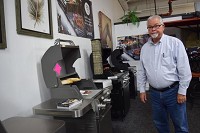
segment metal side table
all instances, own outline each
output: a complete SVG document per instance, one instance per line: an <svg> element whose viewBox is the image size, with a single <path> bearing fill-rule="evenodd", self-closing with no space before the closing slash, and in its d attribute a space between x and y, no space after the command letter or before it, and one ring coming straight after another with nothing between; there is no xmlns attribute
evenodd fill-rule
<svg viewBox="0 0 200 133"><path fill-rule="evenodd" d="M7 132L8 133L66 133L65 124L65 122L61 120L45 119L36 118L30 117L12 117L7 119L2 122L4 127Z"/></svg>

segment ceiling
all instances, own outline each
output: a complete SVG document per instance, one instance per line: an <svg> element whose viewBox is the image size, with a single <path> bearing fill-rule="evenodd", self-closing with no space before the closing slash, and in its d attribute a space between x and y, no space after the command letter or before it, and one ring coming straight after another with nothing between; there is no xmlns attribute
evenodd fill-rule
<svg viewBox="0 0 200 133"><path fill-rule="evenodd" d="M177 27L182 29L188 29L197 33L197 36L200 38L199 26L200 24L200 0L118 0L122 7L125 12L125 13L129 11L136 11L138 17L145 17L157 14L162 16L166 16L167 17L173 15L182 14L182 20L165 22L165 26L168 27ZM188 16L188 14L194 13L198 12L199 14L197 17L183 18L184 15Z"/></svg>
<svg viewBox="0 0 200 133"><path fill-rule="evenodd" d="M196 6L198 1L198 8L200 8L200 0L118 0L125 12L125 13L129 11L135 10L137 13L138 17L146 17L152 15L158 14L159 15L168 15L167 17L171 15L183 14L182 15L182 16L183 20L177 21L167 22L165 23L166 27L177 27L181 28L196 27L199 29L200 19L200 15L197 17L191 16L193 17L188 18L184 18L183 16L190 16L191 12L192 14L196 11L200 11L200 9L197 10L195 7L195 4ZM170 13L169 9L169 2L171 2L172 10Z"/></svg>
<svg viewBox="0 0 200 133"><path fill-rule="evenodd" d="M118 0L122 7L125 12L135 10L137 13L139 17L148 16L158 14L165 14L169 12L169 6L168 2L171 2L172 10L172 15L186 13L194 12L195 10L194 2L198 1L200 0Z"/></svg>

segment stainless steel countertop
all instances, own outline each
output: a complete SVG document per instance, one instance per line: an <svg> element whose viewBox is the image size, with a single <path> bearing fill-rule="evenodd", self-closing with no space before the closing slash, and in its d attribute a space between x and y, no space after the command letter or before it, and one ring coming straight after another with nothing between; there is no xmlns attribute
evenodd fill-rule
<svg viewBox="0 0 200 133"><path fill-rule="evenodd" d="M2 122L6 129L7 133L66 133L65 124L65 122L61 120L43 119L31 117L12 117L7 119ZM0 132L2 133L1 130Z"/></svg>
<svg viewBox="0 0 200 133"><path fill-rule="evenodd" d="M52 98L54 99L51 99L41 103L41 104L34 106L33 109L34 114L39 115L46 115L60 117L68 117L73 118L74 116L74 118L83 116L86 113L91 109L92 109L92 105L91 104L93 100L94 99L83 99L83 103L79 106L77 108L71 109L57 109L57 103L62 101L65 99L58 99Z"/></svg>

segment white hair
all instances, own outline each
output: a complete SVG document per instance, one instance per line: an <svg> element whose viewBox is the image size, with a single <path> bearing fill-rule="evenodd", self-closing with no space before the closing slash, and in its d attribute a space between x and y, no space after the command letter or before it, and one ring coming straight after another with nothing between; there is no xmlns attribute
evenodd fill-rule
<svg viewBox="0 0 200 133"><path fill-rule="evenodd" d="M164 24L163 21L163 19L158 15L152 15L154 16L150 16L147 20L147 24L148 26L148 21L152 19L158 19L160 22L160 24Z"/></svg>

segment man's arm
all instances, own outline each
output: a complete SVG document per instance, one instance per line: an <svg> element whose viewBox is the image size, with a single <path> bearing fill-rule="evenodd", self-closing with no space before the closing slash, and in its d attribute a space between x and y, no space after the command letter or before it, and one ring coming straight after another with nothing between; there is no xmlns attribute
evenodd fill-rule
<svg viewBox="0 0 200 133"><path fill-rule="evenodd" d="M140 59L139 66L137 74L137 82L140 93L140 100L144 103L146 103L147 99L146 93L145 90L147 78L146 79L146 74L142 61L142 56L140 55L141 56Z"/></svg>
<svg viewBox="0 0 200 133"><path fill-rule="evenodd" d="M138 66L137 75L137 82L140 93L145 92L145 90L147 79L146 74L142 61L142 57L140 54L139 68Z"/></svg>
<svg viewBox="0 0 200 133"><path fill-rule="evenodd" d="M180 43L177 48L177 68L179 80L179 88L178 93L184 95L186 95L187 89L189 86L192 76L189 62L187 54L184 46L182 42L180 40L179 44Z"/></svg>

